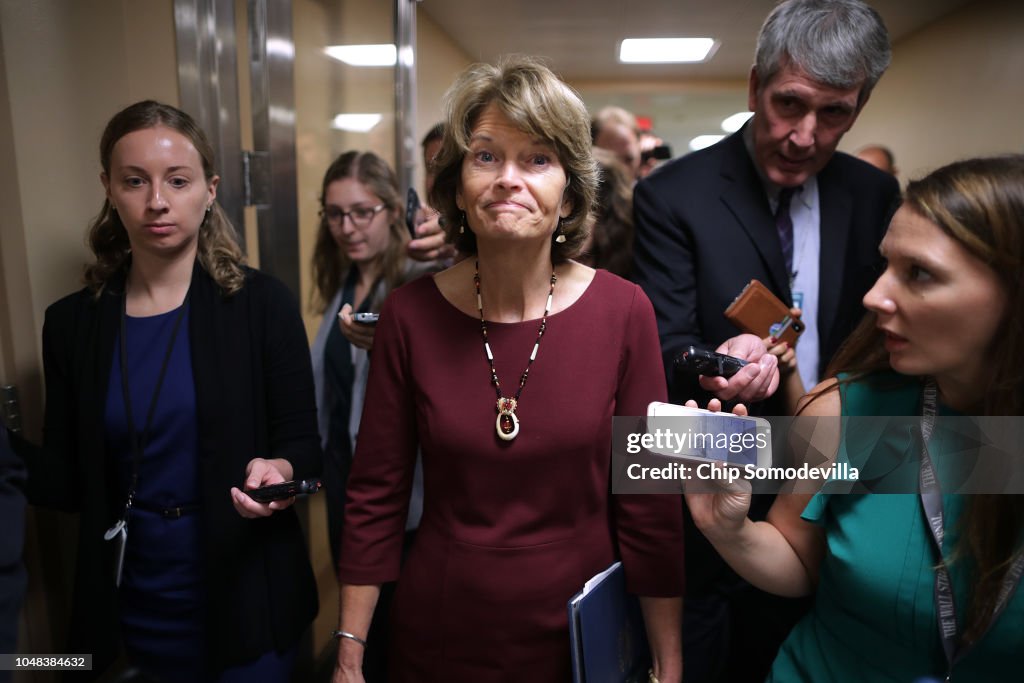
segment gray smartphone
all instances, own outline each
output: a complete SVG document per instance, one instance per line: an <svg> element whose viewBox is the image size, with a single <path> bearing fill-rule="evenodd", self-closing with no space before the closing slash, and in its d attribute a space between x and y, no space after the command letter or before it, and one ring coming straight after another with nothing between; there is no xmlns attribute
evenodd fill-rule
<svg viewBox="0 0 1024 683"><path fill-rule="evenodd" d="M361 312L353 314L353 321L360 324L371 325L375 325L379 319L379 313Z"/></svg>

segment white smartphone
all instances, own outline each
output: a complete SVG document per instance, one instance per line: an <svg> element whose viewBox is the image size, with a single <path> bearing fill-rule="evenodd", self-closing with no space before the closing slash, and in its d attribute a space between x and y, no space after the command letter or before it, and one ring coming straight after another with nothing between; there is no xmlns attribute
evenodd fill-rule
<svg viewBox="0 0 1024 683"><path fill-rule="evenodd" d="M767 419L706 410L660 402L651 402L648 407L647 432L641 437L641 444L646 450L663 455L698 462L718 462L739 467L750 465L759 468L770 468L772 460L771 426Z"/></svg>

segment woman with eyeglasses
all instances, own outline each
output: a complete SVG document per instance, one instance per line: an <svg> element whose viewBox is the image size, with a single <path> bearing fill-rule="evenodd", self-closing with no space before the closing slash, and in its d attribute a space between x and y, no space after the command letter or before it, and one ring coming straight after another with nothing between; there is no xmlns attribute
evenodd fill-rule
<svg viewBox="0 0 1024 683"><path fill-rule="evenodd" d="M334 564L339 562L340 540L344 523L345 489L361 413L370 356L374 339L374 323L358 319L357 313L377 313L392 289L434 268L433 262L419 263L407 257L406 245L410 238L404 220L404 210L395 173L385 161L372 152L347 151L336 159L326 171L322 184L320 222L312 264L316 300L324 316L312 349L321 441L325 451L324 481L327 494L329 540ZM420 506L415 493L407 522L407 531L416 528Z"/></svg>

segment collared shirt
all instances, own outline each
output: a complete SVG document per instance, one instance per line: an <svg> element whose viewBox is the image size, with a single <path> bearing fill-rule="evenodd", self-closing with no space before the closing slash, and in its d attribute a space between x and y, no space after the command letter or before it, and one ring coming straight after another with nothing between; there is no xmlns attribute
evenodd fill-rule
<svg viewBox="0 0 1024 683"><path fill-rule="evenodd" d="M790 275L789 285L794 301L787 302L802 309L802 320L806 327L796 346L798 367L805 389L810 390L818 383L820 370L819 333L817 326L819 296L820 244L820 204L816 175L808 177L794 194L790 206L790 214L793 225L793 271ZM760 179L773 216L778 208L778 199L781 187L770 181L757 164L753 136L754 123L752 119L743 129L743 140Z"/></svg>

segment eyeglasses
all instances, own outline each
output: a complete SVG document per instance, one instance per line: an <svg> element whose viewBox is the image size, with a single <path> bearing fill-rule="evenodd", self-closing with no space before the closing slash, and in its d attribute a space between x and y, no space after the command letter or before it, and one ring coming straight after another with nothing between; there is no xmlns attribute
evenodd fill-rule
<svg viewBox="0 0 1024 683"><path fill-rule="evenodd" d="M355 207L348 211L343 211L335 207L329 207L325 208L320 211L320 216L324 218L330 223L336 225L343 225L346 215L355 227L363 228L368 226L377 214L386 208L386 204L381 204L374 207Z"/></svg>

